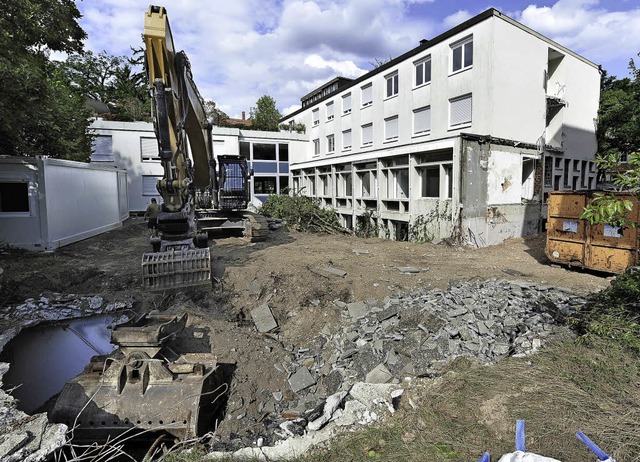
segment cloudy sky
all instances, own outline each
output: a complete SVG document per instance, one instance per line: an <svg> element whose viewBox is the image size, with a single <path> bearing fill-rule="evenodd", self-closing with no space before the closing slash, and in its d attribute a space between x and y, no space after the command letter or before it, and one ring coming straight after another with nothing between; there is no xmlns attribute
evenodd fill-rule
<svg viewBox="0 0 640 462"><path fill-rule="evenodd" d="M620 78L628 76L627 62L640 51L640 1L634 0L274 0L162 0L167 9L176 48L185 50L191 61L195 81L203 97L217 102L219 107L232 117L239 117L242 111L248 112L260 96L267 94L274 98L280 111L285 114L300 107L300 97L338 75L355 78L372 69L371 62L397 56L417 46L421 38L430 39L491 6L604 67L609 74ZM143 18L151 0L76 0L83 17L80 22L87 34L86 48L95 52L105 51L113 55L130 55L130 46L139 47L142 43Z"/></svg>

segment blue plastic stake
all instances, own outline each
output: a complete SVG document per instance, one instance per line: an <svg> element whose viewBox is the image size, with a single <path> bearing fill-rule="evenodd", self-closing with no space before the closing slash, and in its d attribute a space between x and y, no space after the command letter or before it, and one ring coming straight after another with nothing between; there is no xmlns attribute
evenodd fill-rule
<svg viewBox="0 0 640 462"><path fill-rule="evenodd" d="M609 456L600 448L586 435L581 431L576 432L576 437L580 439L601 461L609 460Z"/></svg>
<svg viewBox="0 0 640 462"><path fill-rule="evenodd" d="M516 450L519 451L525 452L525 420L519 419L516 423Z"/></svg>
<svg viewBox="0 0 640 462"><path fill-rule="evenodd" d="M490 462L490 454L487 452L486 451L483 455L477 462Z"/></svg>

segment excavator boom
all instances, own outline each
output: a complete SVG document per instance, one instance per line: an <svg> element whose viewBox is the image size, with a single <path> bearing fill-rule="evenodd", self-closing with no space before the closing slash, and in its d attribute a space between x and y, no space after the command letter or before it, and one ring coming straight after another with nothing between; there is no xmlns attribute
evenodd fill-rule
<svg viewBox="0 0 640 462"><path fill-rule="evenodd" d="M196 190L216 191L215 162L212 151L211 126L206 117L203 103L192 77L189 60L184 52L176 52L165 7L150 6L145 15L144 24L145 62L152 98L154 125L164 175L157 183L157 189L163 200L162 208L158 215L157 227L158 235L153 235L151 241L154 252L144 254L142 260L143 284L150 289L161 289L210 283L210 257L206 233L198 233L196 210Z"/></svg>

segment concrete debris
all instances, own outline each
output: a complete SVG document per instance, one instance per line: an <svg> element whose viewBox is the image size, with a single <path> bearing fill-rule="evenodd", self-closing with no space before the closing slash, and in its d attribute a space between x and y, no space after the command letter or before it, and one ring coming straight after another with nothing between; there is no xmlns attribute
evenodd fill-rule
<svg viewBox="0 0 640 462"><path fill-rule="evenodd" d="M423 271L426 271L426 268L425 270L413 267L397 267L397 268L401 273L410 274L419 273Z"/></svg>
<svg viewBox="0 0 640 462"><path fill-rule="evenodd" d="M369 251L368 250L358 249L352 249L352 252L356 254L357 255L369 255Z"/></svg>
<svg viewBox="0 0 640 462"><path fill-rule="evenodd" d="M490 280L453 283L448 290L421 288L380 301L371 300L348 303L333 301L341 315L341 324L323 330L316 338L309 338L303 345L283 344L289 355L274 360L274 368L287 379L290 389L261 390L259 401L264 420L252 422L248 412L245 419L247 427L260 428L257 433L212 445L212 449L229 451L208 454L207 458L252 457L257 460L285 460L298 457L309 448L333 437L338 431L351 431L354 425L368 425L394 413L402 396L402 383L409 377L437 377L450 361L461 356L468 356L488 365L508 356L527 356L542 348L551 336L570 332L562 322L586 301L566 291L525 281ZM258 332L268 332L278 327L270 308L265 303L251 312ZM233 420L243 409L244 403L229 403L226 414ZM25 447L23 439L18 432L13 442L1 441L0 446ZM87 308L99 303L88 299L81 303ZM0 412L0 428L6 416ZM32 300L30 307L45 302ZM264 443L256 448L258 437ZM109 306L103 301L102 311Z"/></svg>
<svg viewBox="0 0 640 462"><path fill-rule="evenodd" d="M390 382L393 376L389 371L383 364L380 364L371 371L366 375L365 380L368 383L385 383Z"/></svg>
<svg viewBox="0 0 640 462"><path fill-rule="evenodd" d="M289 379L289 383L291 388L294 393L297 393L306 389L316 384L315 380L309 371L306 367L300 367Z"/></svg>
<svg viewBox="0 0 640 462"><path fill-rule="evenodd" d="M366 303L362 301L358 301L360 302L355 302L347 304L347 308L349 315L354 320L358 320L365 317L369 311Z"/></svg>
<svg viewBox="0 0 640 462"><path fill-rule="evenodd" d="M251 440L238 440L246 446L255 446L256 437L264 438L259 454L273 461L270 451L278 448L278 458L287 459L307 444L299 441L312 439L326 431L351 431L354 425L366 425L393 414L401 398L403 380L411 376L437 377L449 361L461 356L470 356L487 365L508 356L527 356L544 347L550 335L568 333L562 321L586 301L566 291L523 281L491 280L454 283L448 290L418 289L381 301L371 300L346 303L336 300L333 304L341 310L342 324L335 328L323 330L317 338L309 340L304 346L288 345L289 358L275 367L287 374L291 390L281 393L274 389L267 395L270 402L262 410L275 409L273 423ZM304 438L289 436L301 427L309 433ZM297 441L289 453L283 450L292 440ZM295 423L295 427L288 424L283 429L279 426L285 419ZM278 439L287 439L286 445Z"/></svg>
<svg viewBox="0 0 640 462"><path fill-rule="evenodd" d="M323 271L331 275L337 276L339 277L343 277L347 275L347 272L335 267L330 266L324 268Z"/></svg>
<svg viewBox="0 0 640 462"><path fill-rule="evenodd" d="M275 319L268 304L263 304L256 308L251 311L251 315L253 319L255 325L258 332L263 333L269 332L277 328L278 324Z"/></svg>
<svg viewBox="0 0 640 462"><path fill-rule="evenodd" d="M328 397L324 405L323 412L322 416L310 422L307 427L309 430L316 431L323 427L333 416L336 410L342 403L344 399L347 395L347 391L343 391L334 394Z"/></svg>

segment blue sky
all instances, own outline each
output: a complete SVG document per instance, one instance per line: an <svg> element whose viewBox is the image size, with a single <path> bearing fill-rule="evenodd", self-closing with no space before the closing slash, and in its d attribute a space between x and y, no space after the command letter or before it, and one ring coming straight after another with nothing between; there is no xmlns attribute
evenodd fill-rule
<svg viewBox="0 0 640 462"><path fill-rule="evenodd" d="M191 61L195 81L203 97L217 102L219 107L232 117L239 117L242 111L248 111L264 93L272 96L283 114L299 109L300 97L338 75L355 78L372 69L372 61L397 56L417 46L420 39L431 38L488 8L493 7L602 66L611 76L628 77L627 63L640 52L640 0L364 0L165 0L159 4L167 8L176 48L185 50ZM83 17L80 23L88 35L86 48L95 52L105 51L114 55L130 55L130 46L139 47L142 43L143 18L151 0L76 0Z"/></svg>

